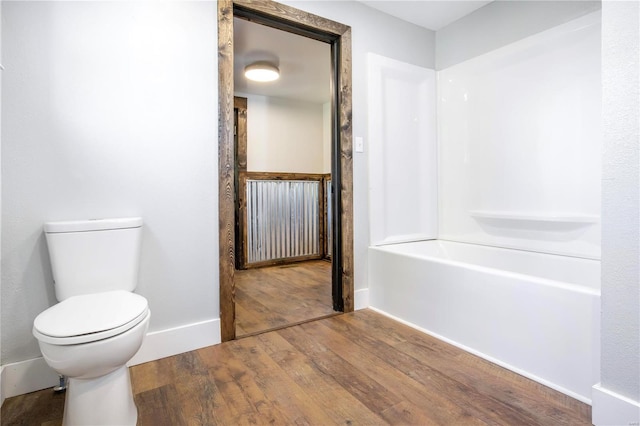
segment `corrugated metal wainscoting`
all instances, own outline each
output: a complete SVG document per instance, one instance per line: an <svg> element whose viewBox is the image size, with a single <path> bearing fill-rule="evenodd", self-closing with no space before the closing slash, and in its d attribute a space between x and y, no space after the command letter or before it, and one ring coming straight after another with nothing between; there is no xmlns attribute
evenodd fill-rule
<svg viewBox="0 0 640 426"><path fill-rule="evenodd" d="M258 180L246 179L247 233L247 263L253 263L285 258L320 255L320 219L321 215L319 200L321 192L321 181L275 180Z"/></svg>

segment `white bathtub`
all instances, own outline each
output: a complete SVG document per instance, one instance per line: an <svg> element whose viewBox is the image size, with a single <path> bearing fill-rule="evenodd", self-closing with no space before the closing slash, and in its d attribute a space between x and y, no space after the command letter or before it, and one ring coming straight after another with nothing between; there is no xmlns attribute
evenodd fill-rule
<svg viewBox="0 0 640 426"><path fill-rule="evenodd" d="M371 307L439 338L587 403L591 403L591 386L599 382L599 337L600 261L437 240L374 247L369 247L369 294Z"/></svg>

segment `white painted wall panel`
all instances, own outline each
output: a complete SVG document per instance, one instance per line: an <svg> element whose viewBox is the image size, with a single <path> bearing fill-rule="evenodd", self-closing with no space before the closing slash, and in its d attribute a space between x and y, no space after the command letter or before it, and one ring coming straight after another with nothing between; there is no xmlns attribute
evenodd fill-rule
<svg viewBox="0 0 640 426"><path fill-rule="evenodd" d="M248 94L236 94L247 99L247 171L301 173L324 173L324 145L325 141L330 145L331 139L325 140L324 136L326 132L322 104Z"/></svg>
<svg viewBox="0 0 640 426"><path fill-rule="evenodd" d="M600 29L599 12L581 18L438 72L439 120L440 238L476 243L594 258L600 257L601 94L600 89Z"/></svg>
<svg viewBox="0 0 640 426"><path fill-rule="evenodd" d="M405 241L432 239L437 237L437 175L435 71L373 54L369 54L369 107L371 242L376 245Z"/></svg>

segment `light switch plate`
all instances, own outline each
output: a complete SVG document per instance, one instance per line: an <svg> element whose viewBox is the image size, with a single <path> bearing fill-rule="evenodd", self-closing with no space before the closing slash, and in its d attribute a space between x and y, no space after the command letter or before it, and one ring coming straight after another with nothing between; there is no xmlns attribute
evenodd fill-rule
<svg viewBox="0 0 640 426"><path fill-rule="evenodd" d="M355 137L355 152L364 152L364 141L362 137Z"/></svg>

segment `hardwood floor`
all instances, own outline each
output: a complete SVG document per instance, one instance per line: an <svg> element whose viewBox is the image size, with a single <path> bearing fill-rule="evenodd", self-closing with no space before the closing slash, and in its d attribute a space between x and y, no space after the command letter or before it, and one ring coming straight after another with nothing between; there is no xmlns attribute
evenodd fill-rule
<svg viewBox="0 0 640 426"><path fill-rule="evenodd" d="M590 425L591 412L589 406L369 310L362 310L237 340L136 366L130 369L140 425L204 425L291 424L327 425L332 424L493 425ZM2 408L2 425L58 425L61 421L63 397L46 390L7 399Z"/></svg>
<svg viewBox="0 0 640 426"><path fill-rule="evenodd" d="M332 307L331 284L331 263L323 260L299 262L293 264L236 271L235 281L236 285L236 336L239 337L323 317L334 314Z"/></svg>

